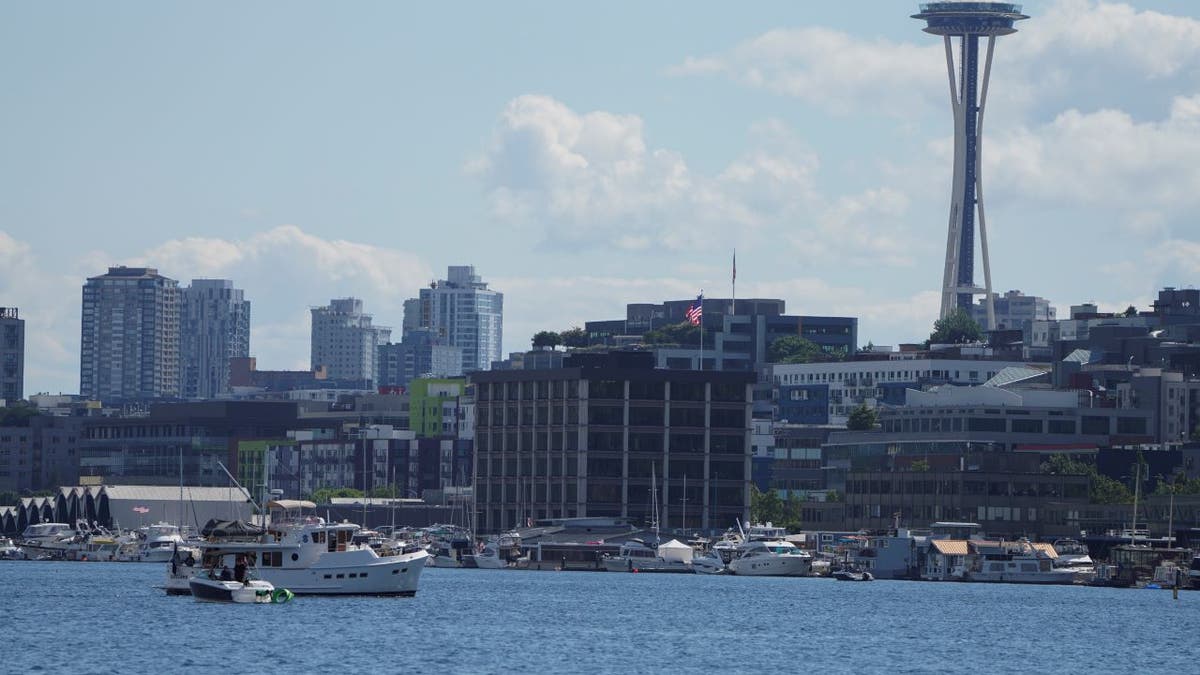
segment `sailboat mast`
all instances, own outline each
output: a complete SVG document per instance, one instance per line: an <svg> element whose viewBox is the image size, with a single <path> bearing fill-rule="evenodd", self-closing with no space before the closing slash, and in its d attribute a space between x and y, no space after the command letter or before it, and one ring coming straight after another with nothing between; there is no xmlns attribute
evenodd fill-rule
<svg viewBox="0 0 1200 675"><path fill-rule="evenodd" d="M1137 461L1135 476L1135 492L1133 505L1131 531L1131 546L1135 545L1136 541L1136 520L1137 516L1138 500L1140 493L1140 478L1141 458L1139 454Z"/></svg>

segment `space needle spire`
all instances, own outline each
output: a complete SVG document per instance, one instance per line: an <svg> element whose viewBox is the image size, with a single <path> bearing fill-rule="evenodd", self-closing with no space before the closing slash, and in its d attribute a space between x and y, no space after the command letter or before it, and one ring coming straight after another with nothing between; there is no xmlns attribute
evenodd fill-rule
<svg viewBox="0 0 1200 675"><path fill-rule="evenodd" d="M942 319L959 307L970 314L974 295L984 294L989 328L995 328L995 320L981 176L982 131L995 39L1015 32L1014 23L1027 18L1020 5L1002 2L978 2L954 1L923 3L913 18L926 21L925 33L943 36L955 130L953 183L940 312ZM984 277L983 289L976 286L974 278L975 230L976 210ZM979 71L979 46L981 37L988 38L982 76ZM954 59L955 37L960 61L957 68Z"/></svg>

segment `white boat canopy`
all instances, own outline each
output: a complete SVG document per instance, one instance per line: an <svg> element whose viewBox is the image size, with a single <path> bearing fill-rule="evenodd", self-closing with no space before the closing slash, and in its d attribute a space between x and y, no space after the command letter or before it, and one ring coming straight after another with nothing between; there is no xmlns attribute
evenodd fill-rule
<svg viewBox="0 0 1200 675"><path fill-rule="evenodd" d="M316 509L316 503L306 500L274 500L267 504L267 509L281 509L285 510L306 509Z"/></svg>

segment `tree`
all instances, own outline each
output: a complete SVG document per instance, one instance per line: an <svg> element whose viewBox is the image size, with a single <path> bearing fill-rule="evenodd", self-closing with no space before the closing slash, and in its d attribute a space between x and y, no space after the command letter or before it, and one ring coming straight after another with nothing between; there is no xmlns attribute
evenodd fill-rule
<svg viewBox="0 0 1200 675"><path fill-rule="evenodd" d="M843 496L839 491L835 490L829 490L826 494L825 501L833 503L839 503L843 501Z"/></svg>
<svg viewBox="0 0 1200 675"><path fill-rule="evenodd" d="M1124 317L1136 317L1138 312L1135 306L1131 305L1127 307L1124 313Z"/></svg>
<svg viewBox="0 0 1200 675"><path fill-rule="evenodd" d="M809 363L827 360L826 356L819 345L803 337L792 335L776 338L769 347L767 358L770 363Z"/></svg>
<svg viewBox="0 0 1200 675"><path fill-rule="evenodd" d="M1133 502L1133 492L1126 486L1118 481L1099 473L1095 465L1085 462L1074 460L1065 455L1055 455L1040 465L1043 473L1063 475L1085 475L1089 477L1089 498L1092 503L1101 504L1124 504Z"/></svg>
<svg viewBox="0 0 1200 675"><path fill-rule="evenodd" d="M676 324L668 325L644 334L643 342L648 345L661 345L674 344L687 347L700 345L700 327L686 322Z"/></svg>
<svg viewBox="0 0 1200 675"><path fill-rule="evenodd" d="M982 334L981 326L962 308L956 308L945 317L938 319L934 324L934 330L929 339L930 344L958 344L978 341Z"/></svg>
<svg viewBox="0 0 1200 675"><path fill-rule="evenodd" d="M533 336L532 341L532 347L537 348L549 347L553 348L561 344L562 340L560 334L552 331L540 331Z"/></svg>
<svg viewBox="0 0 1200 675"><path fill-rule="evenodd" d="M784 511L784 505L777 492L770 489L765 492L759 491L756 486L752 485L751 500L751 523L764 523L768 522L777 523L783 521Z"/></svg>
<svg viewBox="0 0 1200 675"><path fill-rule="evenodd" d="M874 429L876 422L876 412L864 403L852 410L848 418L847 425L847 429L853 431L864 431Z"/></svg>
<svg viewBox="0 0 1200 675"><path fill-rule="evenodd" d="M393 485L389 485L374 487L369 491L368 496L372 498L390 498L402 496L402 494L394 483Z"/></svg>
<svg viewBox="0 0 1200 675"><path fill-rule="evenodd" d="M4 491L0 491L0 506L16 506L19 502L19 495L13 491L6 490Z"/></svg>
<svg viewBox="0 0 1200 675"><path fill-rule="evenodd" d="M930 465L927 459L920 459L912 462L909 466L909 471L920 472L926 472L930 471Z"/></svg>
<svg viewBox="0 0 1200 675"><path fill-rule="evenodd" d="M575 326L560 333L561 342L564 346L572 348L580 348L589 346L589 337L587 332L581 327Z"/></svg>
<svg viewBox="0 0 1200 675"><path fill-rule="evenodd" d="M360 498L364 496L362 491L353 488L343 487L337 488L320 488L312 492L310 496L310 500L319 504L326 504L330 502L332 498Z"/></svg>
<svg viewBox="0 0 1200 675"><path fill-rule="evenodd" d="M41 414L36 406L31 405L24 401L9 402L11 403L6 407L0 409L0 426L11 427L28 427L30 424L30 419Z"/></svg>

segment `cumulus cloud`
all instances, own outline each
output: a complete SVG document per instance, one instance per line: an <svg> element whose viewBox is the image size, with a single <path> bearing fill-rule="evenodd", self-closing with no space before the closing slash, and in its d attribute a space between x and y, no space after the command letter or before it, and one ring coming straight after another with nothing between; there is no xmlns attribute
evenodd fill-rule
<svg viewBox="0 0 1200 675"><path fill-rule="evenodd" d="M942 41L919 33L914 21L911 42L869 39L822 27L777 28L744 41L723 52L686 58L666 71L676 76L722 76L747 86L797 98L809 104L840 114L855 111L906 117L944 108L948 92ZM1086 88L1109 89L1115 73L1156 79L1177 76L1200 67L1200 20L1135 9L1126 4L1093 0L1060 0L1037 9L1032 19L1018 24L1018 34L1000 39L997 49L994 79L1004 80L989 102L1007 112L1031 106L1047 98L1058 98Z"/></svg>
<svg viewBox="0 0 1200 675"><path fill-rule="evenodd" d="M739 44L727 52L703 57L690 57L666 70L671 75L722 75L748 86L798 98L810 104L841 113L860 109L864 102L888 101L887 112L901 116L911 114L913 106L925 104L936 94L943 96L947 86L944 65L944 51L940 43L920 45L879 40L868 40L823 27L775 29Z"/></svg>
<svg viewBox="0 0 1200 675"><path fill-rule="evenodd" d="M577 249L728 249L737 242L790 240L803 255L839 254L848 260L887 265L911 265L907 241L896 222L908 203L897 191L885 188L839 199L827 199L816 187L820 158L777 119L764 121L749 129L749 148L712 177L693 172L681 154L649 146L639 117L602 112L578 113L551 97L528 95L513 100L504 111L487 151L466 166L485 183L495 219L531 228L553 246Z"/></svg>
<svg viewBox="0 0 1200 675"><path fill-rule="evenodd" d="M1194 160L1200 151L1200 96L1176 97L1165 120L1140 122L1124 111L1109 109L1087 112L1067 109L1045 125L1023 126L995 135L987 144L985 158L988 165L989 184L1027 198L1056 202L1067 200L1084 204L1101 203L1138 210L1140 227L1163 220L1161 212L1145 220L1146 208L1194 208L1200 200L1200 168Z"/></svg>

